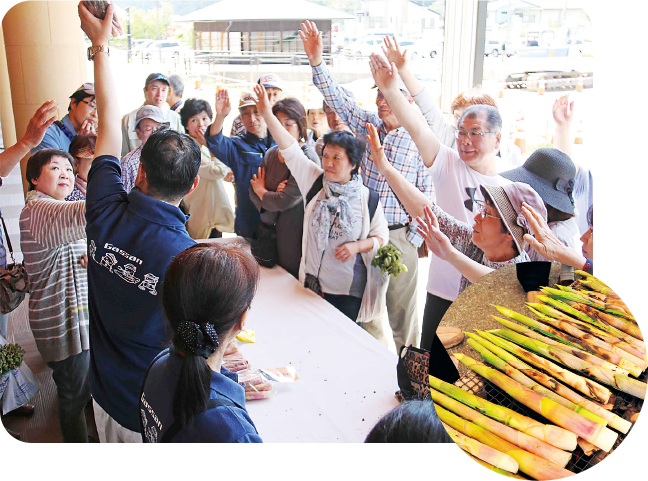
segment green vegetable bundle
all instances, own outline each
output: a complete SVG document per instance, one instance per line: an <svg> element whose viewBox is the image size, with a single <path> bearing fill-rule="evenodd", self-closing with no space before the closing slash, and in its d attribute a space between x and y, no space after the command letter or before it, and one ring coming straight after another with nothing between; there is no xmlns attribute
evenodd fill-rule
<svg viewBox="0 0 648 481"><path fill-rule="evenodd" d="M394 246L390 244L387 244L379 248L377 254L372 261L372 266L376 267L380 267L382 274L389 273L390 276L396 277L402 272L407 272L407 267L403 264L401 252Z"/></svg>
<svg viewBox="0 0 648 481"><path fill-rule="evenodd" d="M22 364L23 358L25 351L17 344L7 344L0 347L0 373L5 373L17 368Z"/></svg>

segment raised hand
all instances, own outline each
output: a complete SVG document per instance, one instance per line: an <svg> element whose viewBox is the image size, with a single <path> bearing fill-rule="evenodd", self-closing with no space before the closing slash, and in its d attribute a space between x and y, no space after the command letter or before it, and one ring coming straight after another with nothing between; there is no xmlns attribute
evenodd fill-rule
<svg viewBox="0 0 648 481"><path fill-rule="evenodd" d="M48 127L57 119L57 109L58 107L55 101L51 100L41 105L30 120L25 133L21 139L21 143L22 141L28 149L34 148L41 143Z"/></svg>
<svg viewBox="0 0 648 481"><path fill-rule="evenodd" d="M385 58L380 55L372 53L370 56L369 61L371 72L377 87L382 91L393 88L397 89L397 69L394 63L389 63Z"/></svg>
<svg viewBox="0 0 648 481"><path fill-rule="evenodd" d="M308 20L301 24L301 28L299 34L303 42L305 52L309 60L310 66L316 66L322 64L323 44L321 34L318 30L314 22Z"/></svg>
<svg viewBox="0 0 648 481"><path fill-rule="evenodd" d="M438 221L430 206L424 206L424 217L417 217L417 231L424 239L428 248L435 255L441 259L448 260L453 253L454 248L451 244L449 239L444 233L439 230Z"/></svg>
<svg viewBox="0 0 648 481"><path fill-rule="evenodd" d="M258 83L254 88L254 92L256 96L255 102L257 107L258 112L263 116L272 115L272 107L268 98L267 92L263 86Z"/></svg>
<svg viewBox="0 0 648 481"><path fill-rule="evenodd" d="M253 190L261 200L263 196L267 191L265 187L265 171L263 167L259 167L257 173L252 176L254 177L250 180L250 184Z"/></svg>
<svg viewBox="0 0 648 481"><path fill-rule="evenodd" d="M381 48L385 56L389 62L395 64L398 70L409 70L409 63L407 55L407 49L401 51L400 46L394 36L390 37L385 35L384 44Z"/></svg>
<svg viewBox="0 0 648 481"><path fill-rule="evenodd" d="M377 130L373 124L368 123L366 124L367 132L367 140L370 146L371 152L370 157L379 172L383 175L390 164L385 155L383 147L381 144Z"/></svg>
<svg viewBox="0 0 648 481"><path fill-rule="evenodd" d="M198 143L198 144L202 146L206 146L207 145L204 133L200 128L196 133L196 139L195 139Z"/></svg>
<svg viewBox="0 0 648 481"><path fill-rule="evenodd" d="M81 28L91 41L93 46L102 45L107 46L113 30L113 23L114 5L112 4L108 5L105 18L102 20L94 16L85 6L81 0L78 5L78 11L81 23Z"/></svg>
<svg viewBox="0 0 648 481"><path fill-rule="evenodd" d="M571 124L573 120L574 116L574 100L570 104L568 95L564 95L555 101L553 107L553 117L555 121L558 126L567 126Z"/></svg>
<svg viewBox="0 0 648 481"><path fill-rule="evenodd" d="M80 128L79 135L85 135L92 134L96 135L96 123L92 120L87 119L85 120L84 120Z"/></svg>
<svg viewBox="0 0 648 481"><path fill-rule="evenodd" d="M223 117L223 118L228 116L231 110L231 105L228 92L226 89L221 89L216 93L215 107L217 115Z"/></svg>

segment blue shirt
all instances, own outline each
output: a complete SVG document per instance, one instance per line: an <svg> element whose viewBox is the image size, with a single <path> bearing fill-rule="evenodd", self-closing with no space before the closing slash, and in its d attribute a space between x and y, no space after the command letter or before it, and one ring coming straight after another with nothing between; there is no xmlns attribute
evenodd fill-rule
<svg viewBox="0 0 648 481"><path fill-rule="evenodd" d="M198 415L191 426L183 428L172 438L172 442L262 443L262 441L254 425L245 408L245 389L239 384L237 375L222 367L220 373L212 372L210 399L218 399L234 405L218 406ZM181 356L175 353L166 351L151 367L142 390L140 402L140 412L146 442L159 442L166 431L174 423L173 410L173 397L183 361Z"/></svg>
<svg viewBox="0 0 648 481"><path fill-rule="evenodd" d="M162 312L161 293L165 272L172 259L179 253L195 243L185 230L186 217L179 208L143 194L136 188L127 195L123 187L119 160L111 156L100 156L95 159L89 172L86 196L86 208L88 255L89 313L91 354L90 369L91 394L106 412L121 425L133 431L139 431L138 400L143 376L152 360L168 343L170 331L166 331Z"/></svg>
<svg viewBox="0 0 648 481"><path fill-rule="evenodd" d="M40 150L51 148L60 149L68 153L72 138L77 134L68 115L67 115L60 121L64 125L66 132L54 123L49 126L40 144L31 150L32 154Z"/></svg>
<svg viewBox="0 0 648 481"><path fill-rule="evenodd" d="M251 133L247 132L243 135L229 138L223 135L222 131L212 137L206 137L207 145L212 154L228 166L232 170L235 179L237 203L235 221L235 231L237 235L244 237L252 237L260 221L260 213L250 199L249 194L250 181L257 172L267 150L276 144L269 135L262 139Z"/></svg>

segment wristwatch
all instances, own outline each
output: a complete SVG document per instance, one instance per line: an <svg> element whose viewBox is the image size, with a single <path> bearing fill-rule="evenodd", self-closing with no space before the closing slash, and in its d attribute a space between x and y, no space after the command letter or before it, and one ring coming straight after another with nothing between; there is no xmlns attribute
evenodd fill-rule
<svg viewBox="0 0 648 481"><path fill-rule="evenodd" d="M98 45L96 46L92 46L88 47L88 52L87 54L88 60L94 60L95 55L100 52L105 52L108 56L109 54L109 47L106 45Z"/></svg>

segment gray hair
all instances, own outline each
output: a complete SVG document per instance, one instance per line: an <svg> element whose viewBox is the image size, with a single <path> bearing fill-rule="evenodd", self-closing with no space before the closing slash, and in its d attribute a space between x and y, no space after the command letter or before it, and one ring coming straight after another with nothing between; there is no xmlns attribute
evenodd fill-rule
<svg viewBox="0 0 648 481"><path fill-rule="evenodd" d="M184 84L182 78L178 75L174 74L169 77L169 82L172 89L175 95L181 98L183 96L184 88Z"/></svg>
<svg viewBox="0 0 648 481"><path fill-rule="evenodd" d="M490 132L495 133L501 132L502 128L502 119L498 109L492 106L483 104L475 104L477 105L472 105L465 109L459 121L458 126L465 118L469 118L473 119L482 114L486 117L487 124Z"/></svg>

